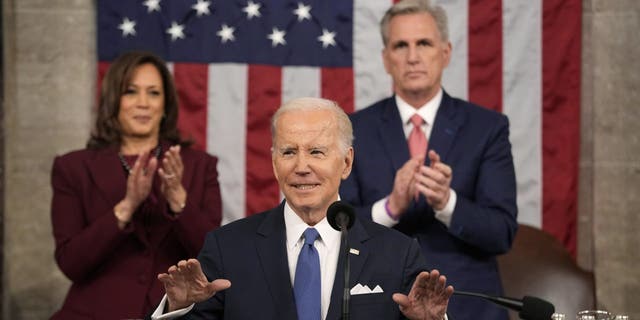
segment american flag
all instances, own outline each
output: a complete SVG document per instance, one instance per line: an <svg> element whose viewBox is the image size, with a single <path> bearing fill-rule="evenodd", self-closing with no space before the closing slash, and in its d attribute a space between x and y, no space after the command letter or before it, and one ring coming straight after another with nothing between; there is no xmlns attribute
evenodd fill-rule
<svg viewBox="0 0 640 320"><path fill-rule="evenodd" d="M183 133L197 141L196 146L217 156L223 203L223 224L275 206L281 199L270 163L270 117L281 103L299 96L318 96L335 100L348 112L353 112L391 94L392 84L382 65L381 53L382 47L378 22L393 0L167 0L124 1L99 0L97 4L98 16L98 84L112 60L125 50L142 49L154 52L168 61L176 82L181 105L179 125ZM575 255L576 245L577 196L580 131L580 82L581 0L442 0L434 2L444 7L448 14L453 53L452 60L444 75L443 86L450 94L504 113L509 116L518 187L519 222L541 228L553 234Z"/></svg>

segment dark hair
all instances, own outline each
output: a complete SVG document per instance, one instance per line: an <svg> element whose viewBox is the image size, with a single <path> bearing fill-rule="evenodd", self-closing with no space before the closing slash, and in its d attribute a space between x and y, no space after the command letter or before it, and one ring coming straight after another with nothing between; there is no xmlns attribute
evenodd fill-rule
<svg viewBox="0 0 640 320"><path fill-rule="evenodd" d="M112 63L103 79L97 112L96 121L87 144L87 148L94 149L115 145L119 145L122 141L122 129L118 119L118 115L120 108L120 99L126 90L136 68L144 64L152 64L157 69L161 76L165 95L164 114L160 124L159 135L159 141L167 140L173 144L179 144L185 146L189 145L193 142L182 139L177 128L178 112L178 98L171 74L163 60L152 53L141 51L132 51L121 55Z"/></svg>

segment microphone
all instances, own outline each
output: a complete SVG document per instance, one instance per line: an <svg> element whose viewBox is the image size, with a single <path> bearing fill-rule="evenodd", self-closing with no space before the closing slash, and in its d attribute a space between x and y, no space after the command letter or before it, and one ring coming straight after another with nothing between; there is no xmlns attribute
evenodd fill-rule
<svg viewBox="0 0 640 320"><path fill-rule="evenodd" d="M344 285L343 294L342 317L343 320L349 320L349 312L350 290L349 281L350 265L348 239L347 237L349 229L353 226L355 219L355 211L351 206L341 201L336 201L330 205L327 211L327 219L330 225L336 230L341 231L341 240L342 254L344 258Z"/></svg>
<svg viewBox="0 0 640 320"><path fill-rule="evenodd" d="M335 230L340 231L344 228L349 229L353 226L355 219L355 213L354 208L344 202L340 201L336 201L330 205L327 211L327 219L329 223Z"/></svg>
<svg viewBox="0 0 640 320"><path fill-rule="evenodd" d="M549 320L555 311L554 305L547 301L536 297L524 296L522 300L505 297L491 296L479 293L460 291L454 291L455 295L478 297L515 311L519 311L519 318L526 320Z"/></svg>

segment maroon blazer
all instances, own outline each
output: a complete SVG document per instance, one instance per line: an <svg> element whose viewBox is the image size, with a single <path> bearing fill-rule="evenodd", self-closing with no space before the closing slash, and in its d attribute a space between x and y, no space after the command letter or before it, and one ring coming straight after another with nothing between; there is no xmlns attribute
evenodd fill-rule
<svg viewBox="0 0 640 320"><path fill-rule="evenodd" d="M73 282L62 307L51 319L106 319L141 318L157 304L164 292L162 285L156 278L158 273L164 272L179 260L196 256L204 241L205 234L221 224L221 200L216 167L218 159L201 151L182 147L181 154L184 165L182 182L188 194L185 208L179 216L175 217L160 192L160 179L156 172L153 189L150 195L134 214L132 221L124 230L119 230L113 210L115 205L124 198L126 191L126 174L119 160L117 146L102 149L75 151L55 158L52 170L53 199L51 208L53 231L56 244L55 257L58 265L64 274ZM163 152L169 148L169 143L163 143Z"/></svg>

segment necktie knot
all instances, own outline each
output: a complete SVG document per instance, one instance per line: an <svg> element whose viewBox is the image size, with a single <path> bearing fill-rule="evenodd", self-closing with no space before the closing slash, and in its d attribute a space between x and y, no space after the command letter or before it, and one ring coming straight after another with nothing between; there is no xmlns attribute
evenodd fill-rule
<svg viewBox="0 0 640 320"><path fill-rule="evenodd" d="M318 231L314 228L307 228L304 232L303 234L304 238L304 244L307 245L312 245L319 236L319 235Z"/></svg>
<svg viewBox="0 0 640 320"><path fill-rule="evenodd" d="M425 122L423 118L419 115L418 114L414 114L410 119L411 122L414 126L419 127Z"/></svg>

